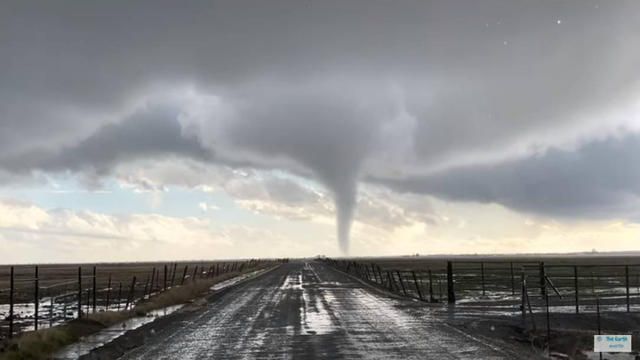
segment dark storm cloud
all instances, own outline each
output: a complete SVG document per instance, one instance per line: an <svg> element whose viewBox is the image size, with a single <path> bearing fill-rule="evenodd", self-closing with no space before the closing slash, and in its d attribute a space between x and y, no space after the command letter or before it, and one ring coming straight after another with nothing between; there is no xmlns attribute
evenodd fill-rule
<svg viewBox="0 0 640 360"><path fill-rule="evenodd" d="M173 153L208 161L207 148L215 149L219 161L266 168L273 167L313 174L335 194L338 216L338 235L345 250L356 197L357 179L364 176L402 179L403 175L485 152L502 155L515 144L521 148L556 145L575 137L588 139L596 135L587 120L595 119L604 133L625 125L638 132L637 113L623 115L624 120L606 118L608 112L638 101L640 52L640 5L637 1L543 0L353 1L259 1L247 0L203 2L145 1L49 1L2 1L0 9L0 169L10 173L37 169L105 172L123 160ZM197 133L198 139L184 135L187 121L161 120L138 126L135 121L111 118L150 93L161 94L186 85L218 99L229 112L204 114L187 133ZM507 196L495 195L461 170L452 170L446 180L458 188L430 185L423 189L406 178L407 186L457 199L495 199L515 208L554 213L565 212L528 199L526 193L546 191L527 182ZM515 183L519 174L505 170L532 162L526 159L487 167L477 165L473 173L497 172L486 180ZM609 211L600 197L586 197L584 202L574 200L576 213ZM553 185L570 188L576 173L566 173L566 180ZM557 129L557 138L540 137L550 129Z"/></svg>
<svg viewBox="0 0 640 360"><path fill-rule="evenodd" d="M0 157L0 167L17 173L35 170L52 171L87 171L93 174L105 175L118 164L142 158L159 158L169 156L178 156L191 158L208 162L214 158L212 152L201 145L198 138L183 134L182 128L177 119L178 114L172 108L162 107L157 109L145 110L132 116L121 123L104 125L92 135L71 146L65 146L56 151L37 149L21 154L4 158Z"/></svg>
<svg viewBox="0 0 640 360"><path fill-rule="evenodd" d="M621 216L636 220L640 218L640 150L640 135L629 135L622 138L614 138L588 143L575 150L551 149L540 155L514 161L503 162L492 166L466 166L430 176L414 177L383 182L399 191L436 195L451 200L473 201L485 203L499 203L517 210L569 218L607 218Z"/></svg>

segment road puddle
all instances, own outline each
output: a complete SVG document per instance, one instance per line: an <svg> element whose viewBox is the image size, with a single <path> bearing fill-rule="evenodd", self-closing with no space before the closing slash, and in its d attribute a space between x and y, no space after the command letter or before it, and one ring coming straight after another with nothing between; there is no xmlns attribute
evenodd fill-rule
<svg viewBox="0 0 640 360"><path fill-rule="evenodd" d="M151 311L144 316L131 318L123 322L104 329L94 334L84 337L78 342L64 348L52 356L57 360L65 360L76 359L81 356L87 354L92 350L112 341L128 331L133 330L153 321L158 318L168 315L178 310L184 306L182 304L168 307L161 309Z"/></svg>

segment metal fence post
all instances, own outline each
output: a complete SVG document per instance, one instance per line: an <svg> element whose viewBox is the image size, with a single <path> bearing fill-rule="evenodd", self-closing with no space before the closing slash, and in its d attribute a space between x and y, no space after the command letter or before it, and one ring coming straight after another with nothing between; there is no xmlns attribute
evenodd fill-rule
<svg viewBox="0 0 640 360"><path fill-rule="evenodd" d="M35 266L34 291L34 330L38 330L39 316L39 270L38 266Z"/></svg>
<svg viewBox="0 0 640 360"><path fill-rule="evenodd" d="M451 261L447 261L447 285L448 303L454 304L456 300L455 297L454 283L453 274L453 265Z"/></svg>

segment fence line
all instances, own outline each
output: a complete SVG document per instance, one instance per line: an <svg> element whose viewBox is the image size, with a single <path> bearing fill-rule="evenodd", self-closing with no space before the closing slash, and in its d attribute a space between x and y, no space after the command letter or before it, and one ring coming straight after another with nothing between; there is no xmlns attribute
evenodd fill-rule
<svg viewBox="0 0 640 360"><path fill-rule="evenodd" d="M181 278L177 278L178 263L166 264L158 271L155 266L140 264L107 264L92 266L10 266L8 273L0 274L0 283L8 280L8 287L0 289L0 339L4 337L10 338L26 330L36 330L45 325L51 327L75 318L79 318L95 312L127 310L137 303L151 298L170 289L184 285L186 280L193 280L213 278L226 274L255 268L270 263L281 262L286 260L274 260L252 259L245 261L202 263L185 263ZM122 267L132 267L131 271L122 270ZM188 272L193 266L193 273Z"/></svg>
<svg viewBox="0 0 640 360"><path fill-rule="evenodd" d="M533 310L545 310L549 291L553 292L553 299L549 306L552 311L581 313L594 311L597 301L601 311L625 311L640 310L640 264L546 264L540 261L446 261L446 267L430 268L407 267L403 269L389 268L383 269L379 263L345 260L336 260L327 257L324 261L341 270L359 277L398 294L429 302L446 302L462 306L509 309L520 311L522 295L517 286L524 280L516 278L519 271L525 279L528 292L526 298Z"/></svg>
<svg viewBox="0 0 640 360"><path fill-rule="evenodd" d="M399 295L427 302L441 302L445 300L451 305L489 310L521 312L523 326L537 332L536 313L544 318L546 329L545 336L547 347L551 339L551 312L596 315L598 334L600 330L600 313L605 312L629 312L640 309L640 264L546 264L541 261L446 261L446 268L411 268L411 264L404 264L406 269L384 268L378 263L322 258L324 262L334 267Z"/></svg>

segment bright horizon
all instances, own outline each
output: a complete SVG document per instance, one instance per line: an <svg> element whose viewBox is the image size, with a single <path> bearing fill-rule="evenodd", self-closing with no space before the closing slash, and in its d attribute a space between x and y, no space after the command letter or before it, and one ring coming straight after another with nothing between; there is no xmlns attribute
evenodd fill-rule
<svg viewBox="0 0 640 360"><path fill-rule="evenodd" d="M169 1L154 2L153 14L142 2L63 2L7 1L0 8L0 263L100 262L332 256L387 256L443 254L513 254L640 251L640 47L639 2L545 1L530 3L507 1L399 1L273 1L268 6L259 1L241 0L230 2L184 3L178 8Z"/></svg>

